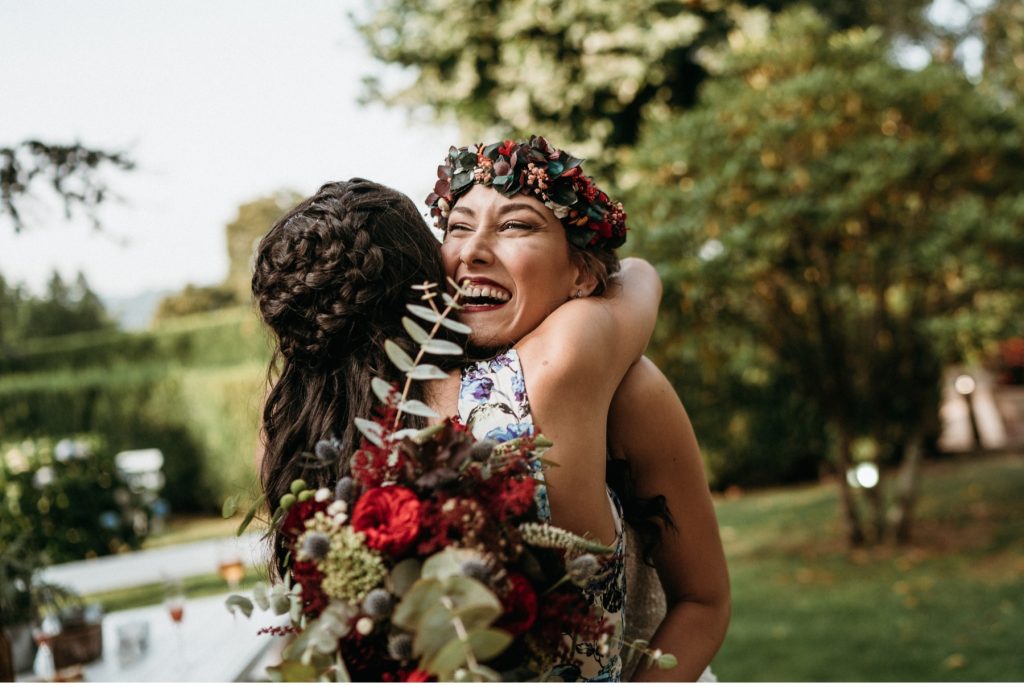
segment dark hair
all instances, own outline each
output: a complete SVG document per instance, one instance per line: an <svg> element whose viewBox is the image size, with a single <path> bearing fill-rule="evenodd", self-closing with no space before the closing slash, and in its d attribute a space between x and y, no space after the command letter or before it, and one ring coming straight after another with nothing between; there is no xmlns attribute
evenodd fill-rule
<svg viewBox="0 0 1024 687"><path fill-rule="evenodd" d="M260 314L275 336L276 345L268 376L273 382L263 408L262 420L265 444L260 478L271 514L294 480L302 477L311 487L332 486L347 470L347 462L360 441L353 419L371 416L375 400L370 387L373 376L393 379L395 372L384 351L384 340L393 339L409 351L414 346L400 322L407 303L417 298L411 286L430 280L444 288L445 273L437 241L413 203L402 192L359 178L324 185L280 219L260 241L256 254L251 289ZM340 449L336 462L308 458L319 440L337 438ZM280 533L275 533L271 569L282 573L286 564ZM413 385L413 393L420 392L421 385Z"/></svg>

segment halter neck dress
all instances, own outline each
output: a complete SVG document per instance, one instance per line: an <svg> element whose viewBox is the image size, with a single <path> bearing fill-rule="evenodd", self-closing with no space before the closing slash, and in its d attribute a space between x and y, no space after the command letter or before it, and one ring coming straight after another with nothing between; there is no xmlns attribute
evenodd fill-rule
<svg viewBox="0 0 1024 687"><path fill-rule="evenodd" d="M470 364L463 369L458 404L459 416L477 439L491 439L499 442L530 434L535 431L520 360L515 349L511 349L488 360ZM586 590L594 605L598 607L615 629L614 636L609 639L609 654L602 656L594 643L575 642L574 659L580 660L580 667L569 664L555 666L554 676L566 681L586 681L605 682L620 681L622 673L621 640L625 631L626 585L624 555L626 546L621 503L609 487L608 498L616 530L615 553L607 564L609 569L597 576L597 581ZM543 520L550 521L550 507L541 464L538 460L534 466L534 476L538 483L535 496L539 514Z"/></svg>

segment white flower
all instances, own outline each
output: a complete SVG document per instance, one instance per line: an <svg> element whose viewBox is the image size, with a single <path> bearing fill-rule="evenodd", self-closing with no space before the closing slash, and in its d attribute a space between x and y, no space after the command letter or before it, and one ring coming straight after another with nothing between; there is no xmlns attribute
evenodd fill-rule
<svg viewBox="0 0 1024 687"><path fill-rule="evenodd" d="M327 509L327 513L332 516L347 512L347 502L342 500L338 500L333 502L329 505Z"/></svg>
<svg viewBox="0 0 1024 687"><path fill-rule="evenodd" d="M373 631L374 623L372 619L364 616L357 621L356 626L356 631L363 635L369 635Z"/></svg>
<svg viewBox="0 0 1024 687"><path fill-rule="evenodd" d="M325 487L319 489L315 492L314 497L315 501L319 503L325 502L333 496L333 491Z"/></svg>

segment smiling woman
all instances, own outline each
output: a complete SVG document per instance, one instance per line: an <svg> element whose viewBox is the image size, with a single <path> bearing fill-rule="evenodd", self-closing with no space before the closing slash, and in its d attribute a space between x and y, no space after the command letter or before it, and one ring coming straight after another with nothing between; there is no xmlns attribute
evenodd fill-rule
<svg viewBox="0 0 1024 687"><path fill-rule="evenodd" d="M722 641L729 616L728 576L697 445L685 411L671 386L657 368L641 356L654 325L661 286L652 268L642 261L624 260L621 272L614 251L626 238L625 212L582 173L581 161L539 137L450 150L428 203L445 238L441 249L447 274L468 289L471 297L459 317L472 327L471 341L485 359L464 368L457 406L460 417L479 438L501 440L542 431L555 444L546 456L559 467L539 474L538 509L558 526L599 538L619 550L619 560L643 558L654 563L667 588L663 592L649 567L632 566L604 571L601 589L592 589L594 604L615 632L609 647L577 644L577 660L555 671L566 680L695 679L701 674ZM635 673L637 655L629 649L638 639L678 656L675 670ZM442 393L431 398L437 411L449 413ZM671 608L665 614L665 591ZM623 529L624 518L634 529Z"/></svg>

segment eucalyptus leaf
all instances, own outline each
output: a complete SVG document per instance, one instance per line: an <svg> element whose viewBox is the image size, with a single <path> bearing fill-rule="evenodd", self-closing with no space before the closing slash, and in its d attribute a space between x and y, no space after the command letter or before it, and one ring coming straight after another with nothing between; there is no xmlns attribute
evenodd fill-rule
<svg viewBox="0 0 1024 687"><path fill-rule="evenodd" d="M421 656L425 662L429 663L438 652L450 641L457 636L453 623L453 613L438 600L435 604L428 608L420 619L414 635L413 650L414 655Z"/></svg>
<svg viewBox="0 0 1024 687"><path fill-rule="evenodd" d="M467 325L447 317L445 317L440 320L440 324L448 329L457 333L468 335L472 332L472 329Z"/></svg>
<svg viewBox="0 0 1024 687"><path fill-rule="evenodd" d="M412 358L396 343L388 338L384 345L386 353L393 364L403 372L410 370L414 365Z"/></svg>
<svg viewBox="0 0 1024 687"><path fill-rule="evenodd" d="M231 594L225 601L225 605L229 611L233 613L237 610L242 612L247 618L251 617L254 607L253 602L245 596L237 594Z"/></svg>
<svg viewBox="0 0 1024 687"><path fill-rule="evenodd" d="M269 588L267 584L263 582L259 582L253 587L252 592L253 599L255 603L260 609L265 611L270 608Z"/></svg>
<svg viewBox="0 0 1024 687"><path fill-rule="evenodd" d="M663 654L655 661L658 668L667 670L674 668L678 665L678 661L673 654Z"/></svg>
<svg viewBox="0 0 1024 687"><path fill-rule="evenodd" d="M392 570L389 577L392 592L399 597L403 597L422 575L422 563L417 559L413 558L409 558L399 562Z"/></svg>
<svg viewBox="0 0 1024 687"><path fill-rule="evenodd" d="M418 416L430 418L437 418L441 416L427 405L420 401L414 399L410 399L399 404L398 409L405 413Z"/></svg>
<svg viewBox="0 0 1024 687"><path fill-rule="evenodd" d="M401 321L404 327L411 337L417 344L421 344L430 339L430 334L416 322L408 317L403 317Z"/></svg>
<svg viewBox="0 0 1024 687"><path fill-rule="evenodd" d="M287 588L282 583L274 586L270 589L269 595L270 609L276 615L280 615L289 612L291 606L291 602Z"/></svg>
<svg viewBox="0 0 1024 687"><path fill-rule="evenodd" d="M458 668L465 667L470 650L469 642L456 637L443 646L426 666L427 671L437 676L440 682L453 682L454 673Z"/></svg>
<svg viewBox="0 0 1024 687"><path fill-rule="evenodd" d="M236 495L230 495L224 502L222 508L222 518L231 518L236 514L239 502L239 497Z"/></svg>
<svg viewBox="0 0 1024 687"><path fill-rule="evenodd" d="M443 319L441 315L430 308L415 304L407 304L407 309L413 314L422 319L432 323L436 323Z"/></svg>
<svg viewBox="0 0 1024 687"><path fill-rule="evenodd" d="M358 417L354 419L354 423L360 431L370 442L379 447L384 447L384 428L377 422Z"/></svg>
<svg viewBox="0 0 1024 687"><path fill-rule="evenodd" d="M403 597L401 601L396 607L392 615L392 623L401 628L411 631L415 631L420 619L427 609L437 603L443 593L442 586L438 580L421 578L415 582Z"/></svg>
<svg viewBox="0 0 1024 687"><path fill-rule="evenodd" d="M317 673L315 667L301 662L297 660L286 660L276 666L268 666L266 669L268 674L274 681L285 682L303 682L308 683L315 682L317 678Z"/></svg>
<svg viewBox="0 0 1024 687"><path fill-rule="evenodd" d="M249 509L243 518L239 525L236 532L236 536L240 537L245 531L251 523L261 506L261 502L255 502Z"/></svg>
<svg viewBox="0 0 1024 687"><path fill-rule="evenodd" d="M434 365L426 364L421 364L406 373L406 376L415 380L444 380L448 378L448 374L438 367ZM429 342L432 343L441 343L439 342Z"/></svg>
<svg viewBox="0 0 1024 687"><path fill-rule="evenodd" d="M393 387L392 383L378 377L374 377L371 382L371 388L378 399L383 403L387 404L389 402Z"/></svg>
<svg viewBox="0 0 1024 687"><path fill-rule="evenodd" d="M422 351L436 355L449 355L456 356L463 354L463 349L458 345L452 342L441 339L434 339L424 342L421 346Z"/></svg>
<svg viewBox="0 0 1024 687"><path fill-rule="evenodd" d="M423 563L421 575L425 578L444 580L455 575L461 574L463 564L470 560L479 560L481 556L479 552L471 549L460 549L449 547L431 556Z"/></svg>
<svg viewBox="0 0 1024 687"><path fill-rule="evenodd" d="M480 661L488 661L500 655L511 643L513 638L510 632L496 628L484 628L469 632L469 641L475 658Z"/></svg>

